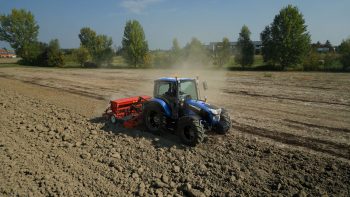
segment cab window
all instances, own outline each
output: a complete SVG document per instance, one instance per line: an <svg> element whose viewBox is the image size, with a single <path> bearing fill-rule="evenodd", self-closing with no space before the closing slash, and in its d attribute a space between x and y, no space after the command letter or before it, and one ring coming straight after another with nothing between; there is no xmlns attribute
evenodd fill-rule
<svg viewBox="0 0 350 197"><path fill-rule="evenodd" d="M155 94L154 96L157 97L166 96L166 95L170 96L168 95L173 95L175 96L174 92L175 90L173 86L174 84L170 82L161 82L156 85Z"/></svg>
<svg viewBox="0 0 350 197"><path fill-rule="evenodd" d="M162 95L166 93L169 89L170 87L170 83L160 83L159 86L158 91L158 95Z"/></svg>
<svg viewBox="0 0 350 197"><path fill-rule="evenodd" d="M184 81L180 83L180 96L186 97L184 96L190 96L191 99L197 100L198 98L197 92L196 85L194 81Z"/></svg>

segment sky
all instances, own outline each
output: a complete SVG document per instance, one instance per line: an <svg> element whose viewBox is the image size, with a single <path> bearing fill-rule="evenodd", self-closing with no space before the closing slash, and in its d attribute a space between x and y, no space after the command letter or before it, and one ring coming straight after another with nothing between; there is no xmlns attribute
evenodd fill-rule
<svg viewBox="0 0 350 197"><path fill-rule="evenodd" d="M350 0L336 0L332 1L326 0L249 0L105 0L101 1L93 0L0 0L0 14L9 14L13 8L21 8L31 11L40 27L38 40L47 42L55 38L59 39L62 48L77 48L80 43L78 36L81 27L90 27L98 33L112 37L115 47L121 46L124 28L126 21L134 19L138 20L143 27L150 49L167 49L171 48L173 38L177 38L182 47L194 37L206 44L215 41L221 41L223 37L227 37L231 41L236 41L240 30L243 25L247 25L252 33L251 40L259 40L260 32L273 21L274 16L278 13L280 9L290 4L298 7L303 14L313 42L330 40L331 44L338 45L343 40L350 37ZM9 47L8 43L0 42L0 47Z"/></svg>

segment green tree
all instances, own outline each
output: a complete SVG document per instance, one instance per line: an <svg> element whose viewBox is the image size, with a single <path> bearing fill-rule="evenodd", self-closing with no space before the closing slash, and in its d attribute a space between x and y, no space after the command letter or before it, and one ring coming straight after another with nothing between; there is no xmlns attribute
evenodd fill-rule
<svg viewBox="0 0 350 197"><path fill-rule="evenodd" d="M106 63L110 64L112 61L113 55L113 51L112 46L113 42L111 38L106 36L107 35L97 35L96 38L96 42L95 47L93 53L93 61L97 63L98 64Z"/></svg>
<svg viewBox="0 0 350 197"><path fill-rule="evenodd" d="M91 57L93 62L99 65L105 63L111 63L113 57L113 53L112 46L113 42L111 38L105 35L97 35L96 32L91 29L87 27L85 27L80 30L79 38L81 42L81 46L87 49Z"/></svg>
<svg viewBox="0 0 350 197"><path fill-rule="evenodd" d="M59 45L59 41L56 39L49 41L49 44L40 42L34 42L26 44L23 49L28 52L25 53L21 63L29 65L44 66L62 66L64 65L64 61L63 54L61 50Z"/></svg>
<svg viewBox="0 0 350 197"><path fill-rule="evenodd" d="M273 44L272 35L270 26L266 26L262 33L260 35L262 43L262 53L264 62L274 65L275 65L277 60L278 60L277 54L275 53L276 49L275 50L276 45Z"/></svg>
<svg viewBox="0 0 350 197"><path fill-rule="evenodd" d="M282 69L289 66L294 65L301 63L306 55L308 54L310 46L310 36L307 30L303 16L299 11L298 8L291 5L288 6L280 10L279 14L275 16L273 23L269 26L265 28L261 35L261 39L263 43L263 48L262 53L266 62L277 63L281 65Z"/></svg>
<svg viewBox="0 0 350 197"><path fill-rule="evenodd" d="M32 13L23 9L12 9L11 14L5 15L0 15L0 40L8 42L11 46L15 50L17 55L23 58L30 56L31 51L27 51L29 49L37 47L35 43L37 39L39 27L36 22Z"/></svg>
<svg viewBox="0 0 350 197"><path fill-rule="evenodd" d="M32 65L42 66L46 66L46 50L48 46L46 43L40 42L35 41L35 42L28 43L23 46L22 50L26 52L22 54L22 58L20 62L21 64Z"/></svg>
<svg viewBox="0 0 350 197"><path fill-rule="evenodd" d="M339 47L339 52L341 55L341 62L343 65L343 70L345 70L349 68L350 68L350 37L349 39L342 41L341 45Z"/></svg>
<svg viewBox="0 0 350 197"><path fill-rule="evenodd" d="M303 69L306 71L315 71L320 69L320 65L322 65L321 60L320 62L320 57L319 53L314 50L310 50L309 54L304 58L303 63Z"/></svg>
<svg viewBox="0 0 350 197"><path fill-rule="evenodd" d="M145 56L147 55L148 51L148 45L146 40L145 37L144 31L140 23L136 20L130 20L126 22L122 43L124 54L125 59L131 64L136 67L139 65L144 63Z"/></svg>
<svg viewBox="0 0 350 197"><path fill-rule="evenodd" d="M250 38L251 33L249 29L245 24L242 28L240 33L239 36L237 44L237 54L235 55L235 59L236 63L240 64L243 68L246 66L251 66L254 62L254 54L255 48L254 50L254 45Z"/></svg>
<svg viewBox="0 0 350 197"><path fill-rule="evenodd" d="M342 67L341 59L341 55L340 54L332 53L325 53L327 54L322 54L323 56L323 60L320 60L322 66L325 71L335 70L339 70L343 68L345 71L346 67Z"/></svg>
<svg viewBox="0 0 350 197"><path fill-rule="evenodd" d="M78 35L81 42L81 45L90 51L93 51L95 46L96 38L97 35L95 31L88 27L84 27L80 29L80 34Z"/></svg>
<svg viewBox="0 0 350 197"><path fill-rule="evenodd" d="M82 46L80 47L74 51L74 55L77 61L78 62L79 62L82 67L86 61L87 62L91 57L89 51L84 47Z"/></svg>
<svg viewBox="0 0 350 197"><path fill-rule="evenodd" d="M46 65L49 66L53 66L51 67L58 66L62 66L64 65L64 61L63 54L60 49L60 47L58 39L54 39L50 41L47 48L47 61Z"/></svg>
<svg viewBox="0 0 350 197"><path fill-rule="evenodd" d="M217 62L219 66L221 66L227 63L230 59L231 53L231 49L229 39L225 37L219 45L218 47L218 51Z"/></svg>

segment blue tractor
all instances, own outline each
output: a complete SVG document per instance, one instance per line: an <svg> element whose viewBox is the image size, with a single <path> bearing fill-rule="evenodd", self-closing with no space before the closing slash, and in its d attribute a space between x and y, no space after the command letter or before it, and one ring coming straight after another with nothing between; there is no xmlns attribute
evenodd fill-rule
<svg viewBox="0 0 350 197"><path fill-rule="evenodd" d="M207 103L199 98L198 80L189 78L178 78L161 78L154 81L154 94L153 98L146 102L143 106L144 122L148 130L158 134L162 132L170 130L173 131L179 135L184 144L191 146L195 146L203 141L205 136L205 132L210 130L221 134L225 134L230 130L231 122L228 112L226 110ZM204 89L208 89L206 83L203 83Z"/></svg>

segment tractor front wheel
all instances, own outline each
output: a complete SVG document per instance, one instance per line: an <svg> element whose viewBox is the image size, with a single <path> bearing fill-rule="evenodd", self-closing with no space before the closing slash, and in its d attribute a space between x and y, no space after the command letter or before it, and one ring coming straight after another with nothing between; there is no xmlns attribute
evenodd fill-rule
<svg viewBox="0 0 350 197"><path fill-rule="evenodd" d="M220 134L224 134L228 133L229 129L230 131L231 125L231 120L229 115L227 111L225 110L224 109L221 113L220 118L220 120L216 128L216 132Z"/></svg>
<svg viewBox="0 0 350 197"><path fill-rule="evenodd" d="M202 124L201 124L199 119L192 117L181 117L178 122L177 131L180 136L180 137L184 144L191 146L195 146L200 143L203 142L205 135L204 129Z"/></svg>

